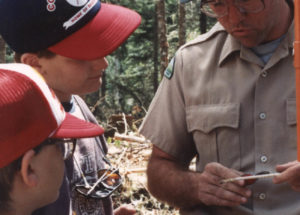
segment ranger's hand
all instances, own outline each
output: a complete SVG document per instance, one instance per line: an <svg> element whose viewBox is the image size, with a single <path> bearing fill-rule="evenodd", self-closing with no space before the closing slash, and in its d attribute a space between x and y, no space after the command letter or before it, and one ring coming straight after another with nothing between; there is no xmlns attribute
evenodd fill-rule
<svg viewBox="0 0 300 215"><path fill-rule="evenodd" d="M245 187L245 181L241 180L242 181L236 181L228 183L220 183L221 180L224 179L237 177L243 174L235 170L229 169L225 167L218 163L210 163L205 166L204 171L198 175L198 197L203 203L207 205L230 206L236 206L247 202L247 200L251 195L251 191Z"/></svg>

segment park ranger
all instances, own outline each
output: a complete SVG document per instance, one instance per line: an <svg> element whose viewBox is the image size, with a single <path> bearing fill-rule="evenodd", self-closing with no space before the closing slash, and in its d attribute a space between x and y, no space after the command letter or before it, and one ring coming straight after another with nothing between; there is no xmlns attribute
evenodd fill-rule
<svg viewBox="0 0 300 215"><path fill-rule="evenodd" d="M209 32L198 37L180 48L166 70L164 77L141 128L140 132L154 144L147 171L150 192L159 199L180 208L181 214L243 215L258 214L284 214L295 215L300 213L300 194L292 189L287 182L286 174L291 164L276 166L296 159L296 128L295 73L293 65L293 43L294 39L293 2L289 0L202 0L201 11L210 16L216 18L218 22ZM243 180L220 184L224 179L237 177L247 173L254 174L262 171L273 173L278 171L283 173L273 179L267 178L258 180L250 186L245 186L247 181ZM189 170L189 163L196 156L196 171ZM293 165L300 165L296 161Z"/></svg>

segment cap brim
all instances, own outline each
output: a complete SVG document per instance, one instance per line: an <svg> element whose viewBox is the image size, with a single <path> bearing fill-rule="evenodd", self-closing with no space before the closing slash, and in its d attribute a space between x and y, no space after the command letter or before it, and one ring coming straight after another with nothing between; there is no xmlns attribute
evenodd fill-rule
<svg viewBox="0 0 300 215"><path fill-rule="evenodd" d="M53 46L49 47L49 50L57 54L74 59L87 60L91 60L107 56L120 46L132 33L137 28L141 22L141 18L139 14L132 10L120 6L102 3L101 2L101 7L95 17L83 27L63 40Z"/></svg>
<svg viewBox="0 0 300 215"><path fill-rule="evenodd" d="M101 135L104 133L104 129L100 126L80 119L66 112L66 116L64 120L60 126L56 131L50 138L80 138L93 137Z"/></svg>

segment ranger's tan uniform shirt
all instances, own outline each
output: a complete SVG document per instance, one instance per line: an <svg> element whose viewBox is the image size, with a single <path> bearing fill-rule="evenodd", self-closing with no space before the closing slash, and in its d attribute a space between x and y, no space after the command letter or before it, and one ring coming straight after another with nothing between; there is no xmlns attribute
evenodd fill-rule
<svg viewBox="0 0 300 215"><path fill-rule="evenodd" d="M140 131L147 138L159 148L183 162L190 161L192 157L197 156L196 170L202 172L205 165L210 162L218 162L227 167L250 173L265 171L275 172L275 165L283 163L297 159L296 126L295 73L293 65L293 51L294 29L292 24L287 34L266 65L249 49L244 47L225 31L221 24L216 24L211 31L180 48L175 57L174 72L171 78L164 78L150 107L148 114ZM300 215L300 193L295 192L287 185L274 185L270 179L261 179L249 187L254 194L246 205L234 208L218 207L200 207L189 210L181 210L182 214L245 215L251 214L262 215L266 214L275 215Z"/></svg>

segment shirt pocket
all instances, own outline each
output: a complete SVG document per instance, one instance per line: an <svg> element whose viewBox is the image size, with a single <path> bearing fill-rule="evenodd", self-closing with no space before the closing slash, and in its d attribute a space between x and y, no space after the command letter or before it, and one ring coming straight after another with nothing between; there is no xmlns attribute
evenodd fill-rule
<svg viewBox="0 0 300 215"><path fill-rule="evenodd" d="M196 105L188 107L186 113L187 127L189 132L192 133L196 148L198 153L197 170L202 171L206 164L210 162L218 162L230 168L240 169L240 152L239 129L240 107L240 103L227 103L223 104Z"/></svg>

